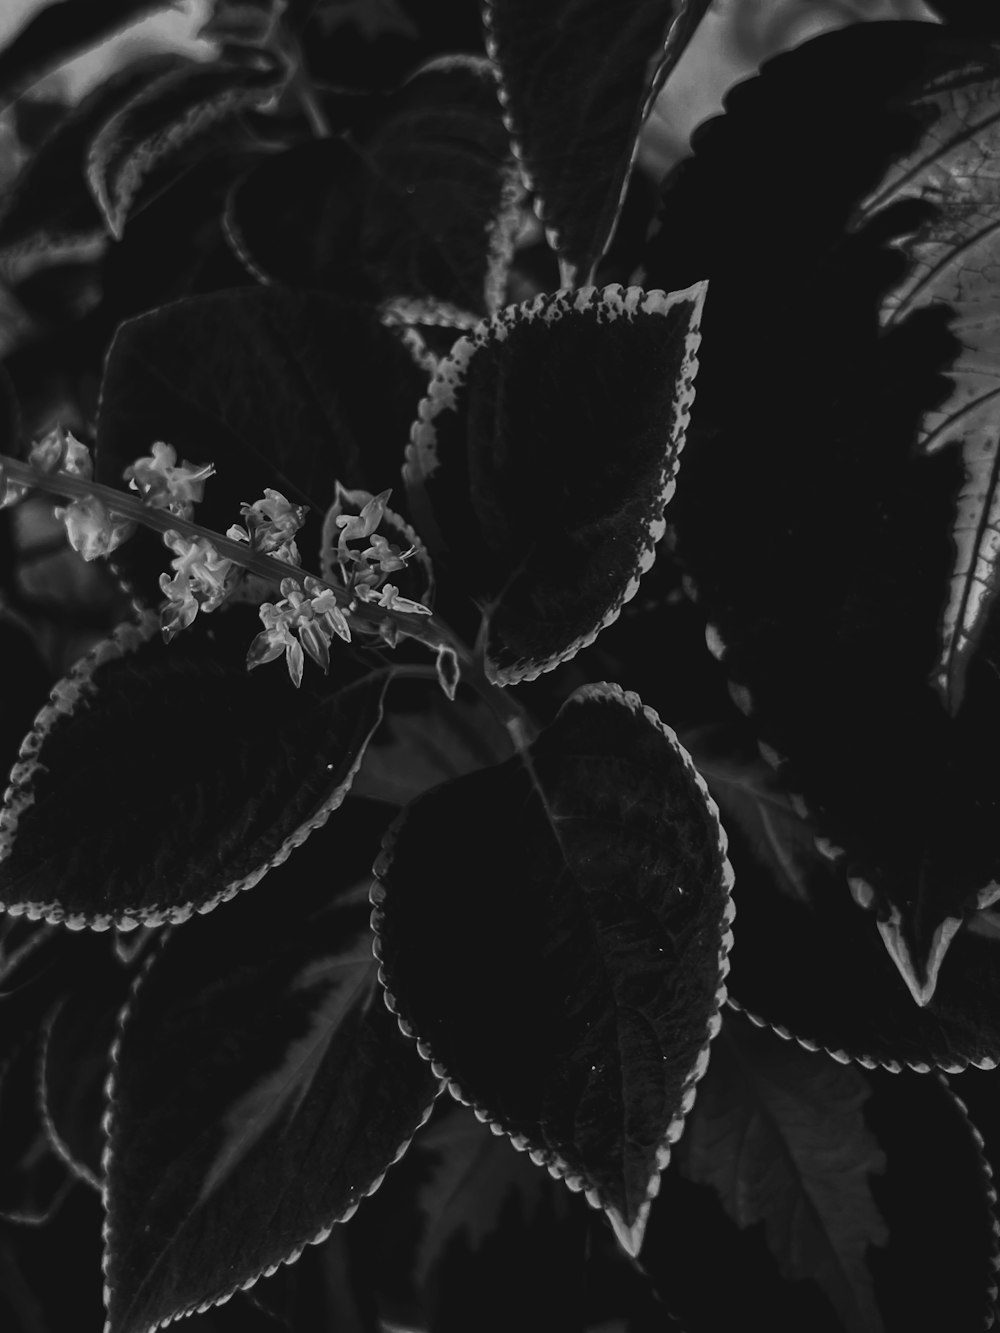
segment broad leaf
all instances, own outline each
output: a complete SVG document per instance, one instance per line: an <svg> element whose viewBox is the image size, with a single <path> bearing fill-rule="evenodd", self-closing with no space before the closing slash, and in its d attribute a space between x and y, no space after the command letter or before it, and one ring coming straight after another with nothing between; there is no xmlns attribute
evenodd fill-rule
<svg viewBox="0 0 1000 1333"><path fill-rule="evenodd" d="M381 716L381 701L389 672L362 667L346 648L334 655L329 677L308 676L297 691L280 662L247 672L245 653L259 623L248 607L221 612L207 628L198 622L168 646L158 637L156 616L123 628L81 660L57 686L22 747L0 815L0 900L7 911L80 929L183 921L256 884L268 870L282 863L342 802Z"/></svg>
<svg viewBox="0 0 1000 1333"><path fill-rule="evenodd" d="M0 53L0 109L6 107L21 93L51 70L148 13L168 8L167 0L104 0L99 4L82 4L77 0L56 0L32 15L19 30L13 39Z"/></svg>
<svg viewBox="0 0 1000 1333"><path fill-rule="evenodd" d="M90 242L106 234L103 218L86 183L85 170L87 151L96 133L119 108L157 76L186 64L184 57L174 53L161 53L141 58L116 71L66 113L46 139L27 160L13 183L7 188L0 217L0 248L8 257L40 249L60 251L76 242Z"/></svg>
<svg viewBox="0 0 1000 1333"><path fill-rule="evenodd" d="M885 1245L889 1233L872 1193L871 1177L885 1171L886 1158L861 1115L871 1091L862 1072L756 1031L746 1020L733 1016L725 1021L678 1156L681 1172L693 1180L713 1186L727 1211L742 1228L763 1221L766 1239L784 1277L791 1282L811 1278L819 1283L836 1309L846 1333L875 1333L883 1328L867 1263L869 1247Z"/></svg>
<svg viewBox="0 0 1000 1333"><path fill-rule="evenodd" d="M375 315L326 295L294 292L277 287L258 291L231 291L177 302L123 324L111 347L102 388L97 441L97 479L124 487L121 471L159 439L173 444L180 458L216 464L198 512L198 522L223 532L238 519L240 502L254 502L270 486L311 509L298 543L307 567L317 568L321 522L335 495L335 481L376 492L397 484L408 428L427 381L391 333L380 326ZM163 567L163 544L150 534L138 533L116 553L116 562L151 602L159 602L158 573Z"/></svg>
<svg viewBox="0 0 1000 1333"><path fill-rule="evenodd" d="M112 236L121 237L132 202L143 179L153 167L185 144L242 111L262 105L273 99L287 75L281 60L267 52L255 51L246 60L192 64L161 76L129 100L106 121L90 145L86 177Z"/></svg>
<svg viewBox="0 0 1000 1333"><path fill-rule="evenodd" d="M996 618L992 611L997 395L989 367L996 337L994 182L987 166L995 151L1000 59L992 45L960 40L935 24L864 24L808 42L729 94L727 114L696 136L696 158L678 171L665 196L664 225L649 255L649 278L669 284L705 274L710 280L703 362L691 425L690 467L672 512L678 554L696 587L717 647L761 738L784 759L787 785L804 796L824 835L846 852L848 871L918 1004L931 998L948 942L968 914L987 904L1000 882L1000 778L994 752L1000 721ZM722 220L732 200L751 190L760 201L734 239ZM783 392L773 392L773 367L781 363Z"/></svg>
<svg viewBox="0 0 1000 1333"><path fill-rule="evenodd" d="M238 254L256 275L362 297L374 302L410 303L414 323L418 313L446 306L476 317L492 313L504 303L507 269L519 219L518 200L521 193L500 112L493 69L486 59L451 55L425 65L385 99L373 126L376 109L361 101L351 137L300 144L262 162L233 190L227 210L227 231Z"/></svg>
<svg viewBox="0 0 1000 1333"><path fill-rule="evenodd" d="M485 11L489 52L499 66L503 100L526 180L538 197L542 213L573 282L585 284L612 237L633 161L639 133L660 88L681 56L708 6L707 0L636 0L612 5L603 0L560 0L540 5L531 0L488 0Z"/></svg>
<svg viewBox="0 0 1000 1333"><path fill-rule="evenodd" d="M329 825L257 893L232 906L227 919L198 920L172 935L140 984L125 1016L110 1095L107 1252L111 1333L138 1333L196 1309L206 1309L322 1240L372 1192L427 1116L441 1085L382 1004L373 957L363 874L385 821L380 812L352 802L348 836Z"/></svg>
<svg viewBox="0 0 1000 1333"><path fill-rule="evenodd" d="M689 1108L716 1029L731 936L730 874L714 806L672 733L636 697L604 684L578 690L525 754L446 784L411 803L388 833L372 891L386 993L434 1068L446 1074L454 1091L550 1170L607 1212L624 1247L634 1254L641 1243L650 1198Z"/></svg>
<svg viewBox="0 0 1000 1333"><path fill-rule="evenodd" d="M672 494L693 395L703 286L669 294L616 287L560 292L502 312L459 343L439 368L415 423L404 472L417 524L435 556L440 549L453 576L484 606L488 615L487 666L492 678L504 684L537 677L592 642L635 592L664 528L663 511Z"/></svg>

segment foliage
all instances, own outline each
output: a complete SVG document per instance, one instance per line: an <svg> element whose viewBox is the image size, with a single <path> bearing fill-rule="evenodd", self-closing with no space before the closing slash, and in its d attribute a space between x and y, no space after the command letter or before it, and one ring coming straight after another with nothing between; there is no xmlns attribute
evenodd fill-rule
<svg viewBox="0 0 1000 1333"><path fill-rule="evenodd" d="M0 1319L18 1333L98 1327L103 1296L107 1333L151 1333L183 1315L212 1331L711 1333L757 1319L773 1330L888 1333L928 1326L970 1333L995 1323L1000 1242L992 1169L1000 1153L1000 441L999 43L989 10L941 1L938 21L865 22L812 37L736 87L657 189L633 167L644 124L706 18L705 0L414 5L408 0L214 0L202 59L146 50L106 73L76 106L38 98L38 78L157 5L54 3L38 12L0 55L10 157L0 174L0 641L5 657L0 756L7 778L0 813Z"/></svg>

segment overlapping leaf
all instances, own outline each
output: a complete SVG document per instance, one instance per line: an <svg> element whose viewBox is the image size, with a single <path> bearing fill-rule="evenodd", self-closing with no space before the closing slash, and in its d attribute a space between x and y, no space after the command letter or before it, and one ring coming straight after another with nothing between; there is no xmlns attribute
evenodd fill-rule
<svg viewBox="0 0 1000 1333"><path fill-rule="evenodd" d="M441 1084L384 1007L377 983L364 881L351 879L368 865L385 818L378 809L352 802L346 834L330 824L255 894L232 906L228 919L195 921L172 936L140 984L129 1006L116 1056L109 1129L106 1272L111 1333L141 1333L179 1315L220 1301L326 1236L335 1223L347 1220L378 1183L426 1117Z"/></svg>
<svg viewBox="0 0 1000 1333"><path fill-rule="evenodd" d="M426 64L386 99L373 126L374 109L364 104L351 137L301 144L261 163L233 190L227 211L227 229L236 250L255 272L271 278L410 307L410 315L447 308L476 317L492 313L503 303L507 265L518 220L516 174L500 112L492 66L482 58L453 56Z"/></svg>
<svg viewBox="0 0 1000 1333"><path fill-rule="evenodd" d="M185 920L256 884L268 869L283 862L341 804L379 720L388 671L369 671L344 650L334 656L329 677L308 677L296 691L280 664L246 672L246 651L258 623L250 608L237 607L218 614L208 629L197 623L168 646L157 635L155 615L138 628L126 626L86 656L57 686L24 743L0 812L0 900L7 912L98 929Z"/></svg>
<svg viewBox="0 0 1000 1333"><path fill-rule="evenodd" d="M526 177L539 198L544 218L574 281L585 283L611 239L632 165L639 132L660 87L678 61L708 6L707 0L638 0L611 6L603 0L566 0L540 5L530 0L488 0L485 11L489 51L499 66L503 100Z"/></svg>
<svg viewBox="0 0 1000 1333"><path fill-rule="evenodd" d="M230 291L177 302L123 324L111 348L102 387L97 444L97 479L123 487L122 470L160 439L174 445L180 458L216 464L198 512L199 522L223 532L238 519L240 502L254 502L270 486L311 509L298 544L305 560L316 569L322 519L334 498L336 481L377 492L397 484L407 433L427 381L393 335L380 326L374 314L321 293L300 293L276 287L257 291ZM159 602L158 573L163 567L163 549L159 539L140 532L116 553L116 562L152 602Z"/></svg>
<svg viewBox="0 0 1000 1333"><path fill-rule="evenodd" d="M454 578L485 607L489 618L488 671L503 684L536 677L589 644L635 592L664 527L663 510L672 493L692 399L703 288L697 285L671 295L617 287L562 292L508 309L459 342L440 368L420 409L404 471L417 525L434 554L440 549Z"/></svg>
<svg viewBox="0 0 1000 1333"><path fill-rule="evenodd" d="M727 1014L703 1087L650 1218L642 1264L667 1302L691 1325L722 1328L761 1318L774 1333L795 1333L805 1327L824 1333L943 1325L965 1333L987 1328L995 1287L996 1226L992 1185L980 1137L957 1098L940 1079L916 1074L861 1073L753 1028L740 1016ZM705 1284L700 1258L708 1251L727 1281ZM955 1083L960 1093L987 1077L975 1071Z"/></svg>
<svg viewBox="0 0 1000 1333"><path fill-rule="evenodd" d="M991 614L995 556L996 392L989 367L996 335L994 154L1000 71L996 50L930 24L864 24L808 42L732 93L727 116L708 127L665 196L664 227L650 256L649 278L671 284L702 273L710 278L705 347L684 486L673 511L678 551L698 589L717 644L763 739L787 759L786 780L806 797L825 834L846 851L848 874L865 884L908 986L923 1004L931 994L948 934L1000 883L1000 789L994 739L1000 727L996 616ZM725 221L732 201L752 190L758 202L734 239Z"/></svg>
<svg viewBox="0 0 1000 1333"><path fill-rule="evenodd" d="M163 74L137 93L108 118L90 144L87 160L87 180L111 233L117 238L122 234L132 202L144 177L161 161L182 146L241 111L262 105L273 99L288 73L281 61L272 54L263 50L249 53L245 59L192 64Z"/></svg>
<svg viewBox="0 0 1000 1333"><path fill-rule="evenodd" d="M579 689L525 755L444 785L412 803L393 827L375 869L376 925L387 993L426 1054L480 1113L609 1215L624 1246L634 1254L641 1242L650 1197L689 1107L715 1030L730 937L729 869L715 811L677 740L636 698L608 685Z"/></svg>

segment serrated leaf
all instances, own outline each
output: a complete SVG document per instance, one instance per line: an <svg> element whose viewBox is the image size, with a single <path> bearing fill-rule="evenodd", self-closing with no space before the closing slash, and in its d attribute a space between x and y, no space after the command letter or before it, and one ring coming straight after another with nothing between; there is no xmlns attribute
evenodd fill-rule
<svg viewBox="0 0 1000 1333"><path fill-rule="evenodd" d="M694 390L702 285L669 295L616 286L555 293L504 311L460 341L438 370L414 426L404 473L417 525L435 557L440 549L453 576L487 609L487 670L503 685L535 677L589 645L635 592L664 528L663 511L672 494Z"/></svg>
<svg viewBox="0 0 1000 1333"><path fill-rule="evenodd" d="M58 0L31 15L0 54L0 111L49 71L148 13L168 8L167 0L102 0L101 4L81 4L76 0Z"/></svg>
<svg viewBox="0 0 1000 1333"><path fill-rule="evenodd" d="M126 101L158 75L187 63L178 53L159 53L145 56L110 74L102 83L68 111L23 166L16 179L6 188L0 220L0 248L6 256L63 246L74 241L89 242L106 234L103 219L85 182L85 158L91 140L104 123Z"/></svg>
<svg viewBox="0 0 1000 1333"><path fill-rule="evenodd" d="M375 868L375 922L386 992L427 1058L448 1076L454 1090L547 1168L608 1213L625 1248L636 1253L659 1174L679 1133L716 1029L730 936L729 871L714 806L674 736L636 697L604 684L579 689L525 754L444 785L413 802L392 827Z"/></svg>
<svg viewBox="0 0 1000 1333"><path fill-rule="evenodd" d="M200 920L173 934L138 987L124 1020L110 1097L106 1270L111 1333L139 1333L195 1309L207 1309L327 1236L335 1223L346 1221L378 1183L428 1114L441 1084L401 1034L378 993L363 880L352 879L368 865L385 816L355 802L347 836L330 825L256 894L231 906L228 920Z"/></svg>
<svg viewBox="0 0 1000 1333"><path fill-rule="evenodd" d="M97 479L124 488L122 469L161 439L173 444L180 458L216 464L198 512L199 523L223 532L238 518L240 502L254 502L270 486L311 509L297 541L307 567L317 568L321 523L335 493L335 481L376 492L396 484L408 429L427 380L373 313L323 294L274 288L256 291L229 291L180 301L122 324L111 347L102 386L95 459ZM116 552L116 563L151 603L159 603L158 575L164 564L161 540L140 532Z"/></svg>
<svg viewBox="0 0 1000 1333"><path fill-rule="evenodd" d="M346 649L333 655L330 675L293 688L281 664L246 671L246 650L259 623L249 608L233 607L207 628L197 624L168 646L159 638L155 614L118 632L87 655L57 686L24 743L0 812L0 901L7 912L91 929L182 921L255 885L268 870L281 863L341 804L381 716L381 700L390 672L363 667Z"/></svg>
<svg viewBox="0 0 1000 1333"><path fill-rule="evenodd" d="M681 1171L691 1179L714 1186L726 1210L742 1228L763 1221L767 1241L785 1278L791 1281L811 1278L819 1283L837 1310L846 1333L880 1333L883 1329L866 1260L869 1247L885 1245L889 1234L871 1192L870 1177L885 1171L886 1157L863 1122L862 1109L871 1092L862 1072L755 1030L746 1020L730 1014L724 1024L679 1152Z"/></svg>
<svg viewBox="0 0 1000 1333"><path fill-rule="evenodd" d="M499 68L504 106L527 182L538 197L542 214L574 283L586 283L613 234L633 162L639 133L658 91L681 56L708 6L707 0L639 0L627 5L608 5L604 0L569 0L539 5L530 0L488 0L485 11L488 50Z"/></svg>
<svg viewBox="0 0 1000 1333"><path fill-rule="evenodd" d="M196 63L163 75L126 102L104 124L91 143L87 160L87 180L112 235L118 239L122 234L132 202L144 177L166 156L206 130L244 110L263 105L274 97L288 73L280 60L268 51L256 50L240 61Z"/></svg>
<svg viewBox="0 0 1000 1333"><path fill-rule="evenodd" d="M861 24L808 42L729 94L727 114L697 134L695 160L678 171L665 197L664 225L648 257L650 279L678 283L689 270L707 274L711 285L698 397L690 425L692 465L672 513L678 556L691 576L721 655L760 737L785 760L784 778L813 811L821 832L847 853L849 871L874 904L869 928L882 934L915 1001L925 1005L933 994L950 937L1000 884L1000 787L993 742L1000 720L996 675L998 626L988 616L991 567L974 568L974 553L991 557L990 473L989 432L970 435L968 449L933 446L949 436L942 421L988 392L989 358L982 346L996 324L989 287L995 190L988 166L1000 80L996 47L929 24ZM750 187L765 201L731 245L719 211ZM961 705L952 715L942 703L942 671L965 684ZM786 388L777 398L765 388L778 357Z"/></svg>
<svg viewBox="0 0 1000 1333"><path fill-rule="evenodd" d="M504 301L507 269L519 220L520 189L498 103L493 68L484 58L449 56L425 64L376 108L360 102L351 137L299 144L258 164L233 190L227 207L226 230L238 255L256 275L385 303L455 308L472 320L495 311Z"/></svg>

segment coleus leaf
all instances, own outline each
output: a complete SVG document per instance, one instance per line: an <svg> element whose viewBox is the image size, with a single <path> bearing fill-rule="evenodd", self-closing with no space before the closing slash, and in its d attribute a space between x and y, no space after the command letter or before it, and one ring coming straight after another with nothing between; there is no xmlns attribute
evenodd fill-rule
<svg viewBox="0 0 1000 1333"><path fill-rule="evenodd" d="M837 1310L846 1333L873 1333L882 1327L866 1262L869 1247L885 1245L889 1233L873 1196L870 1177L885 1171L885 1156L863 1119L862 1108L871 1092L862 1072L755 1030L744 1018L727 1015L679 1153L679 1169L692 1180L712 1185L726 1210L742 1228L763 1221L767 1242L786 1280L817 1280Z"/></svg>
<svg viewBox="0 0 1000 1333"><path fill-rule="evenodd" d="M611 239L621 207L642 126L663 83L679 59L708 7L707 0L637 0L625 5L609 5L602 0L563 0L539 6L530 0L486 0L485 17L488 50L499 68L503 102L528 186L537 194L541 213L566 267L567 283L582 284L592 280L592 272Z"/></svg>
<svg viewBox="0 0 1000 1333"><path fill-rule="evenodd" d="M320 293L295 292L276 287L264 290L230 291L182 300L122 324L110 349L102 385L96 448L96 479L123 488L122 470L160 439L174 445L180 458L216 466L198 510L198 522L222 532L238 519L240 502L258 500L269 486L296 503L310 506L305 525L297 540L307 566L317 568L322 519L335 497L335 481L376 492L396 484L404 444L427 379L373 312ZM116 564L150 602L159 602L158 574L163 567L162 543L141 531L116 552Z"/></svg>
<svg viewBox="0 0 1000 1333"><path fill-rule="evenodd" d="M77 0L57 0L34 13L0 53L0 109L5 108L21 93L49 71L148 13L168 8L167 0L105 0L99 5L80 4Z"/></svg>
<svg viewBox="0 0 1000 1333"><path fill-rule="evenodd" d="M155 77L187 63L182 55L164 52L145 56L114 72L67 113L22 167L13 183L7 187L0 216L0 248L6 257L40 249L60 251L76 242L90 242L105 235L104 221L84 178L86 154L92 139L109 117Z"/></svg>
<svg viewBox="0 0 1000 1333"><path fill-rule="evenodd" d="M80 928L132 927L182 921L256 884L267 871L280 864L341 804L378 722L389 671L363 667L346 649L334 655L329 678L307 678L297 691L279 667L246 671L246 652L258 622L249 608L233 607L207 629L196 623L168 647L159 637L154 613L100 644L59 682L23 744L0 813L0 901L5 911ZM115 810L128 810L128 819L115 818Z"/></svg>
<svg viewBox="0 0 1000 1333"><path fill-rule="evenodd" d="M663 227L649 255L650 278L675 283L693 271L710 277L707 346L690 432L697 445L681 501L672 511L677 551L698 590L714 641L761 738L778 753L788 788L804 796L824 835L843 852L848 878L918 1004L929 1002L948 943L968 915L988 905L1000 882L1000 784L992 740L1000 723L996 662L1000 622L993 612L996 406L987 368L995 337L993 187L986 164L993 152L1000 65L995 47L925 24L863 24L817 39L775 61L729 96L727 115L699 134L695 159L678 172L666 196ZM766 201L731 245L719 211L750 187ZM777 402L764 388L776 356L788 367L788 387ZM804 163L790 188L787 163ZM831 96L843 113L829 118Z"/></svg>
<svg viewBox="0 0 1000 1333"><path fill-rule="evenodd" d="M866 1328L948 1327L966 1333L989 1327L997 1239L992 1185L981 1138L955 1095L939 1077L842 1069L822 1055L809 1054L767 1032L755 1032L742 1017L727 1013L706 1080L651 1213L641 1263L657 1288L691 1327L729 1328L762 1318L773 1333L842 1333L850 1327L850 1280L860 1281L870 1310ZM706 1284L698 1259L708 1251L727 1281ZM779 1270L797 1259L813 1270L803 1281L786 1280ZM761 1222L739 1227L735 1221L767 1199L767 1217ZM975 1073L956 1082L963 1095L994 1076ZM854 1229L858 1243L849 1272L843 1245ZM857 1249L878 1232L888 1233L883 1244L867 1246L858 1266Z"/></svg>
<svg viewBox="0 0 1000 1333"><path fill-rule="evenodd" d="M144 1333L186 1313L218 1303L323 1239L373 1191L427 1116L441 1085L382 1004L372 952L364 871L385 821L380 809L354 802L346 833L328 825L259 892L232 905L227 920L199 920L172 934L136 989L123 1021L110 1094L105 1272L111 1333Z"/></svg>
<svg viewBox="0 0 1000 1333"><path fill-rule="evenodd" d="M443 551L450 573L484 608L488 619L487 672L503 685L537 677L592 642L635 592L664 528L663 511L671 496L693 395L703 285L670 294L616 286L563 291L505 310L461 340L439 368L415 423L404 469L415 519L433 554Z"/></svg>
<svg viewBox="0 0 1000 1333"><path fill-rule="evenodd" d="M411 324L451 309L468 322L494 312L503 302L521 191L497 99L493 66L483 58L451 55L425 64L383 101L378 113L363 103L351 136L300 144L261 162L233 189L227 208L226 231L238 255L257 276L333 291L405 309Z"/></svg>
<svg viewBox="0 0 1000 1333"><path fill-rule="evenodd" d="M143 179L157 163L196 136L241 111L263 105L273 98L288 74L282 62L268 51L255 50L244 59L191 64L164 74L135 95L107 119L91 143L87 161L87 180L112 236L121 237L132 201Z"/></svg>
<svg viewBox="0 0 1000 1333"><path fill-rule="evenodd" d="M375 867L374 915L386 994L424 1054L479 1115L608 1215L625 1249L637 1252L660 1171L679 1135L716 1030L731 935L730 873L715 808L675 736L634 696L604 684L579 689L527 751L500 765L450 782L413 802L392 826Z"/></svg>

